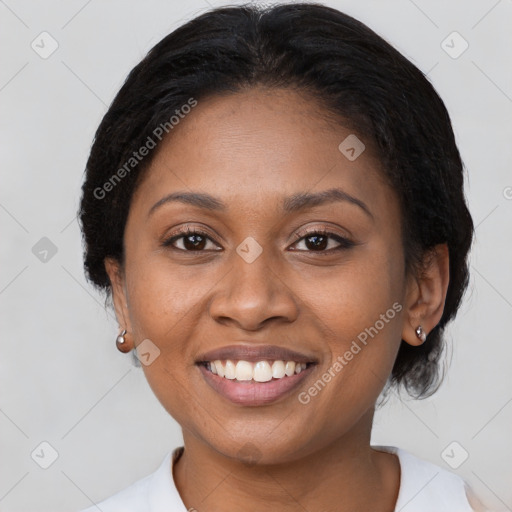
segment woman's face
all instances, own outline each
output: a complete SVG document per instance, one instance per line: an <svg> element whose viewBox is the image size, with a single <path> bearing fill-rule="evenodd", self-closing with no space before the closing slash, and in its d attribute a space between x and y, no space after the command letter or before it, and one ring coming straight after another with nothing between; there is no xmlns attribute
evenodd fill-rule
<svg viewBox="0 0 512 512"><path fill-rule="evenodd" d="M406 321L403 305L407 295L399 206L394 192L385 184L368 140L364 152L350 130L326 121L316 104L290 90L252 91L202 100L162 144L132 201L125 232L125 264L113 293L117 312L135 345L141 345L143 366L148 382L163 406L194 438L226 456L270 462L290 460L324 448L343 435L352 438L369 433L374 404L392 368ZM233 361L239 380L214 375L204 364L206 360L222 360L224 372L233 371L226 359ZM303 373L282 376L283 366L274 360L309 362ZM115 265L106 264L113 281ZM241 379L257 375L260 382ZM293 351L299 355L281 353L282 349ZM206 354L227 347L225 352ZM201 235L187 235L187 230Z"/></svg>

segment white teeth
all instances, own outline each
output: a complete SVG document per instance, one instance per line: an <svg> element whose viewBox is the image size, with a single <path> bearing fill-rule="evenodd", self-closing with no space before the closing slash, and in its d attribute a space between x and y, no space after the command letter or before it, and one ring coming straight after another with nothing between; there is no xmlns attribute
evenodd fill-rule
<svg viewBox="0 0 512 512"><path fill-rule="evenodd" d="M225 378L226 378L231 380L236 378L236 369L234 364L232 360L227 360L225 366Z"/></svg>
<svg viewBox="0 0 512 512"><path fill-rule="evenodd" d="M305 370L307 365L305 364L307 363L296 363L295 370L295 374L298 374Z"/></svg>
<svg viewBox="0 0 512 512"><path fill-rule="evenodd" d="M225 375L224 367L221 361L220 360L216 360L213 364L214 364L218 375L220 376L218 377L224 377Z"/></svg>
<svg viewBox="0 0 512 512"><path fill-rule="evenodd" d="M272 368L272 377L277 378L283 378L285 375L285 365L283 361L278 360L273 363Z"/></svg>
<svg viewBox="0 0 512 512"><path fill-rule="evenodd" d="M224 362L220 360L216 360L207 363L206 367L214 374L231 380L244 381L267 382L273 379L279 379L296 374L300 373L306 369L307 363L297 363L293 361L289 361L277 360L272 363L268 361L264 360L254 363L242 360L235 362L231 360L227 360Z"/></svg>
<svg viewBox="0 0 512 512"><path fill-rule="evenodd" d="M288 376L294 375L296 363L292 361L288 361L287 363L286 361L285 374Z"/></svg>
<svg viewBox="0 0 512 512"><path fill-rule="evenodd" d="M254 367L253 378L256 382L266 382L272 380L272 370L270 364L266 361L258 361Z"/></svg>
<svg viewBox="0 0 512 512"><path fill-rule="evenodd" d="M245 381L252 380L253 376L253 368L252 364L246 361L237 361L236 368L236 380Z"/></svg>

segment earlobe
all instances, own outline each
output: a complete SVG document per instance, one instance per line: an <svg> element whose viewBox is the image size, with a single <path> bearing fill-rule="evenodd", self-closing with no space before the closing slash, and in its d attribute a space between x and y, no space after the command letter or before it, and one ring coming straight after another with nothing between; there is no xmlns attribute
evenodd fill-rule
<svg viewBox="0 0 512 512"><path fill-rule="evenodd" d="M123 329L121 333L117 336L116 341L116 346L119 351L123 353L125 353L129 352L133 348L131 344L127 342L126 336L127 334L127 330Z"/></svg>
<svg viewBox="0 0 512 512"><path fill-rule="evenodd" d="M449 281L449 253L447 244L438 244L425 254L422 267L417 275L411 278L408 285L408 300L402 333L402 339L411 345L418 346L428 340L428 333L432 331L439 322L443 313Z"/></svg>
<svg viewBox="0 0 512 512"><path fill-rule="evenodd" d="M124 276L120 265L118 261L109 257L104 260L105 269L109 277L111 288L112 298L117 320L120 326L120 333L116 339L116 347L122 352L128 352L134 347L129 340L129 334L127 334L132 332L130 323L125 286Z"/></svg>

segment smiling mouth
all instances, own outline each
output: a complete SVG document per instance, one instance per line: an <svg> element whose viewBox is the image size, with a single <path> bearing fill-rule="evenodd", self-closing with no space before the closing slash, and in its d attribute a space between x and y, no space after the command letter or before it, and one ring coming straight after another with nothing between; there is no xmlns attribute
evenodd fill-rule
<svg viewBox="0 0 512 512"><path fill-rule="evenodd" d="M314 364L313 362L305 363L281 360L264 360L253 362L242 360L235 361L229 360L223 360L207 361L199 363L205 367L207 371L221 378L235 381L241 383L255 382L262 383L288 378L294 375L298 375L309 367Z"/></svg>
<svg viewBox="0 0 512 512"><path fill-rule="evenodd" d="M196 364L208 386L219 395L233 404L252 407L268 405L293 396L291 392L302 384L312 373L317 363L313 362L306 363L301 362L278 360L263 360L252 362L241 360L216 360L212 361L201 361Z"/></svg>

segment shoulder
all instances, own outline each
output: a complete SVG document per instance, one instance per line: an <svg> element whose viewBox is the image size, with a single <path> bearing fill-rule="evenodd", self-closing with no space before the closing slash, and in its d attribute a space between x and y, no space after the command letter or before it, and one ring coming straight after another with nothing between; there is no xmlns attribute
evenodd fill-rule
<svg viewBox="0 0 512 512"><path fill-rule="evenodd" d="M150 482L154 475L149 475L137 481L128 487L122 490L100 502L80 512L97 512L99 508L103 512L118 512L122 510L128 512L139 512L146 511L148 502Z"/></svg>
<svg viewBox="0 0 512 512"><path fill-rule="evenodd" d="M159 467L155 472L143 478L138 480L124 489L80 512L96 512L100 510L103 512L159 512L165 510L180 510L183 504L179 495L175 487L172 475L172 466L182 453L183 447L179 447L171 452L167 453Z"/></svg>
<svg viewBox="0 0 512 512"><path fill-rule="evenodd" d="M401 472L399 493L395 509L404 512L474 512L479 509L473 508L468 499L469 487L463 478L439 466L418 457L407 451L397 447L389 446L373 446L376 450L391 452L399 457Z"/></svg>

